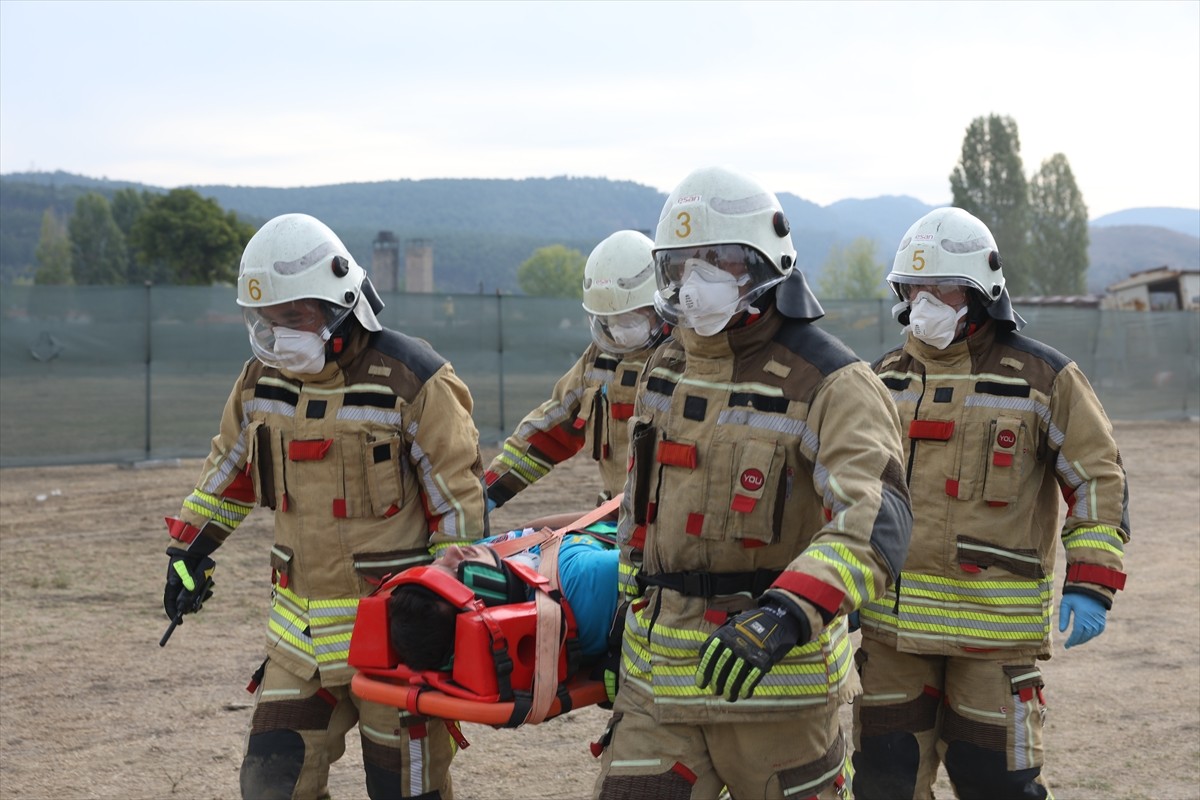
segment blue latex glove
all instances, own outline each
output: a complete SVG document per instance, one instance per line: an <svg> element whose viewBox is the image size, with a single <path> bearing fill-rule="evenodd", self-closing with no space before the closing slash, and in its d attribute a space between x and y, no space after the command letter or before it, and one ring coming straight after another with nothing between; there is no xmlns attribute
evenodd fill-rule
<svg viewBox="0 0 1200 800"><path fill-rule="evenodd" d="M1064 646L1068 649L1074 646L1083 644L1102 633L1106 625L1106 610L1102 603L1087 595L1078 593L1064 594L1059 609L1059 630L1064 633L1073 616L1074 620L1071 633Z"/></svg>
<svg viewBox="0 0 1200 800"><path fill-rule="evenodd" d="M861 625L860 618L860 614L858 610L855 610L848 615L848 628L850 632L854 632L860 629Z"/></svg>

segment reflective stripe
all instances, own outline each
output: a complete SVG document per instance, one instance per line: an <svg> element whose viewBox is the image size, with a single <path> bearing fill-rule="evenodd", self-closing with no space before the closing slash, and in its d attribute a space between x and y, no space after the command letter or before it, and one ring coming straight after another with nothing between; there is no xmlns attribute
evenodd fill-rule
<svg viewBox="0 0 1200 800"><path fill-rule="evenodd" d="M836 568L848 593L852 598L856 607L874 598L875 585L870 568L855 557L848 547L839 542L815 544L806 549L802 555L830 564Z"/></svg>
<svg viewBox="0 0 1200 800"><path fill-rule="evenodd" d="M1083 548L1099 549L1119 556L1123 556L1123 538L1117 529L1109 526L1079 527L1062 536L1065 549L1069 550Z"/></svg>
<svg viewBox="0 0 1200 800"><path fill-rule="evenodd" d="M655 621L650 641L646 637L651 610L644 608L633 614L627 622L622 651L623 670L629 679L640 683L660 702L712 701L714 697L710 688L699 688L694 683L699 664L699 651L708 634L699 630L674 628ZM763 676L751 699L786 704L802 701L806 706L819 697L822 703L846 681L852 667L852 646L844 623L835 623L825 630L817 640L793 650Z"/></svg>
<svg viewBox="0 0 1200 800"><path fill-rule="evenodd" d="M551 472L551 466L521 452L515 447L506 441L497 460L507 467L508 473L514 474L526 484L532 484Z"/></svg>
<svg viewBox="0 0 1200 800"><path fill-rule="evenodd" d="M183 506L207 519L214 520L228 526L231 530L236 529L249 513L254 506L231 500L221 498L206 492L196 490L184 500Z"/></svg>
<svg viewBox="0 0 1200 800"><path fill-rule="evenodd" d="M514 434L527 442L535 433L545 432L559 425L571 415L568 409L577 405L587 387L575 387L566 393L560 403L551 405L549 400L539 409L539 416L522 424Z"/></svg>

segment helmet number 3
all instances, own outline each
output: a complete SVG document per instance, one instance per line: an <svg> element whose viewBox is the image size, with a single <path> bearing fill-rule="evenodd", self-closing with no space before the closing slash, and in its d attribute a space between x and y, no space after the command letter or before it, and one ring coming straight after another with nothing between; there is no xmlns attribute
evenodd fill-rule
<svg viewBox="0 0 1200 800"><path fill-rule="evenodd" d="M262 291L258 279L250 279L247 284L247 291L251 300L257 301L262 298Z"/></svg>
<svg viewBox="0 0 1200 800"><path fill-rule="evenodd" d="M681 239L688 238L692 233L690 215L688 212L680 212L676 218L680 226L674 232L675 236Z"/></svg>
<svg viewBox="0 0 1200 800"><path fill-rule="evenodd" d="M913 250L912 263L912 269L915 271L920 271L924 269L926 262L922 255L924 251L921 249Z"/></svg>

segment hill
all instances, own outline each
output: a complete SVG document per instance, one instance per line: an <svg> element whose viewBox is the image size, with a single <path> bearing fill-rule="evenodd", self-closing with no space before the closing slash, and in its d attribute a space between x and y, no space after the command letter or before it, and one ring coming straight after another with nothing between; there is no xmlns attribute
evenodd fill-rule
<svg viewBox="0 0 1200 800"><path fill-rule="evenodd" d="M361 264L371 264L372 243L379 231L391 230L400 241L421 237L433 241L436 288L442 293L517 292L516 269L536 248L559 242L587 254L598 241L617 229L632 228L653 234L665 195L653 188L626 181L563 176L517 180L483 179L401 180L291 188L202 185L190 187L256 225L278 214L299 211L315 215L336 230ZM934 207L906 195L844 200L825 207L783 191L778 197L791 223L800 266L815 284L831 247L865 235L876 242L876 260L889 266L894 249L910 223ZM1191 269L1199 258L1196 238L1178 230L1200 219L1200 210L1146 208L1117 212L1093 221L1088 289L1095 292L1139 269L1167 264ZM32 275L42 212L51 207L65 219L80 195L92 190L110 196L121 187L163 193L162 187L75 175L59 171L0 175L0 281ZM1154 221L1158 228L1145 223L1112 225L1123 219Z"/></svg>
<svg viewBox="0 0 1200 800"><path fill-rule="evenodd" d="M1138 271L1164 266L1180 269L1200 270L1200 238L1164 228L1141 225L1093 226L1089 230L1089 265L1086 284L1088 292L1099 294L1108 286L1121 280Z"/></svg>
<svg viewBox="0 0 1200 800"><path fill-rule="evenodd" d="M1192 237L1200 238L1200 210L1172 207L1144 207L1127 209L1098 217L1089 223L1094 227L1135 226L1150 226L1163 228L1185 234Z"/></svg>

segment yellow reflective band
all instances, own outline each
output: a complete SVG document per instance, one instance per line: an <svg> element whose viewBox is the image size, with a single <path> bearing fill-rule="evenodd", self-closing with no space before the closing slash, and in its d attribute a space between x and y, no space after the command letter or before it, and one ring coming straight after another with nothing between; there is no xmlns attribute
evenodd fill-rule
<svg viewBox="0 0 1200 800"><path fill-rule="evenodd" d="M172 563L173 568L182 581L185 588L189 591L194 591L196 587L195 583L191 575L182 561L177 560Z"/></svg>

